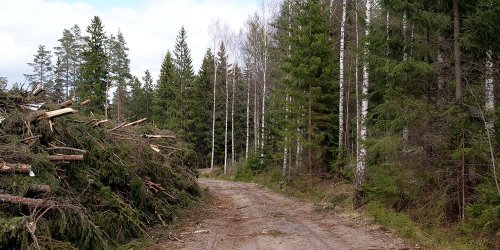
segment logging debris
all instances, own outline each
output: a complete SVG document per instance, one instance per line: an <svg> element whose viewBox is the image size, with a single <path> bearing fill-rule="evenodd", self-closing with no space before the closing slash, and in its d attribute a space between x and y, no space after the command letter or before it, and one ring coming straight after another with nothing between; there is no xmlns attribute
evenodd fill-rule
<svg viewBox="0 0 500 250"><path fill-rule="evenodd" d="M31 92L15 90L0 92L0 236L0 249L36 248L47 249L73 248L80 249L110 249L142 236L147 236L146 230L157 225L168 225L182 209L197 200L201 193L192 170L182 166L179 151L183 144L170 131L158 129L148 123L146 118L116 124L113 117L107 119L91 112L88 99L82 102L68 100L59 104L48 101L41 85Z"/></svg>

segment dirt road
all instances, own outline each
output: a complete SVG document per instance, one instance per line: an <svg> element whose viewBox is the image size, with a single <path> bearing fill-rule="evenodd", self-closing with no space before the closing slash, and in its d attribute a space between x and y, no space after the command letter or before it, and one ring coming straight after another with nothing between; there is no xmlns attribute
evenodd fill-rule
<svg viewBox="0 0 500 250"><path fill-rule="evenodd" d="M319 212L315 210L314 204L297 201L261 188L254 184L243 183L206 179L200 179L200 184L208 187L215 197L215 202L210 210L211 216L207 219L183 229L181 233L171 240L160 243L161 248L168 249L281 249L285 250L296 249L395 249L405 248L403 243L377 227L364 225L346 217L338 216L331 212Z"/></svg>

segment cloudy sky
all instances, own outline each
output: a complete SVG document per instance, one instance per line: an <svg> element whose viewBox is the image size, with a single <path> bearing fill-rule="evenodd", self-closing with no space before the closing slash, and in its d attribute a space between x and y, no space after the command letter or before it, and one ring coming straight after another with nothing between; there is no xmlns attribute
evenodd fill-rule
<svg viewBox="0 0 500 250"><path fill-rule="evenodd" d="M5 76L11 84L15 82L24 82L23 73L31 73L31 68L26 64L32 61L37 48L40 44L53 51L53 47L58 45L57 41L62 35L63 30L78 24L84 32L93 16L97 15L101 18L107 34L116 33L119 29L123 33L129 48L129 55L132 74L142 76L145 70L149 69L156 79L163 58L167 50L172 50L179 30L183 26L187 29L188 41L195 69L198 69L205 51L210 45L209 26L218 19L232 29L236 31L243 27L247 18L258 10L261 0L106 0L0 0L1 13L0 18L0 76Z"/></svg>

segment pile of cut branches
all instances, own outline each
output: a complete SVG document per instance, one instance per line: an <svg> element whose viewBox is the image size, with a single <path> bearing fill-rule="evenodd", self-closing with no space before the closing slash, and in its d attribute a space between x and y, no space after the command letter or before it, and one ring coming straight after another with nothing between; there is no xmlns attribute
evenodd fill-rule
<svg viewBox="0 0 500 250"><path fill-rule="evenodd" d="M84 102L75 105L71 100L60 104L41 103L35 92L29 93L12 91L7 93L0 91L0 249L21 248L65 248L108 249L126 243L132 239L145 236L149 227L160 224L165 225L174 219L177 213L199 197L200 191L194 176L190 170L178 166L180 161L176 153L181 146L173 133L155 128L144 119L116 124L110 121L89 115Z"/></svg>

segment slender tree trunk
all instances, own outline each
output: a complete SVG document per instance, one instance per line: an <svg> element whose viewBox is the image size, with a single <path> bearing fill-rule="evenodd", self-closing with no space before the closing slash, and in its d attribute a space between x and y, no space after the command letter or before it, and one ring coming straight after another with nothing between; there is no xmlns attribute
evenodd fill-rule
<svg viewBox="0 0 500 250"><path fill-rule="evenodd" d="M285 143L283 155L283 162L282 173L283 177L285 177L287 172L286 167L287 169L288 151L288 125L285 125ZM290 40L291 36L291 2L290 0L286 3L288 3L288 37ZM288 107L290 98L288 95L288 89L286 89L285 92L286 97L285 108L285 121L289 122L288 121L288 114L289 110ZM287 57L290 58L291 54L291 45L289 42L288 46Z"/></svg>
<svg viewBox="0 0 500 250"><path fill-rule="evenodd" d="M363 72L362 95L361 117L360 140L359 160L357 164L356 175L356 187L357 191L354 206L357 207L361 206L363 202L363 195L361 189L364 180L366 164L366 155L367 153L365 144L367 136L368 101L369 77L369 68L368 70L369 63L368 59L369 53L369 43L366 39L364 46L363 55L364 53ZM366 20L365 37L369 36L371 13L371 0L366 0Z"/></svg>
<svg viewBox="0 0 500 250"><path fill-rule="evenodd" d="M283 157L282 176L285 177L286 175L286 171L288 156L288 134L287 136L288 131L288 127L289 126L285 125L285 134L286 132L285 138L285 142L283 156ZM285 121L288 121L288 113L289 111L288 106L289 100L288 93L286 97L285 108Z"/></svg>
<svg viewBox="0 0 500 250"><path fill-rule="evenodd" d="M234 63L233 70L233 74L232 91L231 110L231 165L233 165L235 161L235 148L234 143L235 145L234 130L234 107L235 101L234 96L235 96L236 68L236 60Z"/></svg>
<svg viewBox="0 0 500 250"><path fill-rule="evenodd" d="M72 92L73 97L72 100L75 101L76 101L76 89L77 89L76 85L76 81L77 77L76 72L77 72L76 65L74 65L73 68L73 84L72 88L73 88L72 90L73 94Z"/></svg>
<svg viewBox="0 0 500 250"><path fill-rule="evenodd" d="M486 62L486 66L485 89L485 105L486 117L491 116L495 109L495 98L494 94L493 73L492 51L488 50L486 53L487 57ZM489 130L493 133L494 133L494 123L490 120L492 119L487 119L487 126Z"/></svg>
<svg viewBox="0 0 500 250"><path fill-rule="evenodd" d="M344 53L345 33L346 11L346 4L347 6L346 0L342 0L342 14L340 30L340 54L339 58L340 63L339 68L340 66L339 75L339 143L339 154L342 155L344 150L343 141L344 143L344 84Z"/></svg>
<svg viewBox="0 0 500 250"><path fill-rule="evenodd" d="M308 175L312 177L312 167L313 169L312 162L312 92L312 87L310 82L309 80L308 87L308 115L307 122L308 120L307 131L307 138L308 146L307 144L308 152Z"/></svg>
<svg viewBox="0 0 500 250"><path fill-rule="evenodd" d="M361 113L359 89L359 33L359 29L358 24L359 26L358 13L358 0L355 0L355 22L356 44L356 51L357 51L355 55L355 82L356 88L355 86L356 96L356 163L358 164L359 160L360 150L360 125L361 117L360 115Z"/></svg>
<svg viewBox="0 0 500 250"><path fill-rule="evenodd" d="M247 91L246 110L246 134L245 153L245 158L246 162L248 160L249 152L249 126L250 100L250 79L247 78L247 86L246 93Z"/></svg>
<svg viewBox="0 0 500 250"><path fill-rule="evenodd" d="M216 104L216 92L217 72L216 54L216 52L214 49L214 62L213 60L214 66L214 73L213 92L213 106L212 119L213 117L212 124L212 141L211 160L211 169L212 171L214 167L214 163L215 143L215 132Z"/></svg>
<svg viewBox="0 0 500 250"><path fill-rule="evenodd" d="M408 56L407 53L407 38L406 40L407 32L407 15L406 10L403 14L403 21L402 19L403 25L403 61L406 61ZM404 155L408 152L409 134L409 130L408 125L403 126L402 137L402 149Z"/></svg>
<svg viewBox="0 0 500 250"><path fill-rule="evenodd" d="M463 94L462 91L462 82L461 55L460 42L459 37L460 33L459 14L459 0L453 0L453 13L454 35L454 48L455 70L455 84L456 82L455 94L456 100L460 102L462 99Z"/></svg>
<svg viewBox="0 0 500 250"><path fill-rule="evenodd" d="M70 81L69 72L69 61L67 58L66 63L66 77L65 92L66 92L65 95L65 99L68 100L69 96L69 79Z"/></svg>
<svg viewBox="0 0 500 250"><path fill-rule="evenodd" d="M406 38L407 28L407 14L405 10L403 14L402 22L403 28L402 26L403 44L403 60L406 60L407 58L407 47L406 42L407 42Z"/></svg>
<svg viewBox="0 0 500 250"><path fill-rule="evenodd" d="M486 130L488 142L490 150L490 155L491 159L493 176L496 186L498 195L500 193L500 186L498 182L496 170L497 166L496 165L495 152L492 137L494 133L494 124L489 117L491 116L495 109L494 95L493 72L492 51L488 49L487 54L486 66L485 89L485 109L484 122Z"/></svg>
<svg viewBox="0 0 500 250"><path fill-rule="evenodd" d="M258 106L257 97L257 83L255 79L253 79L254 81L254 101L253 99L254 105L254 154L258 153L257 152L257 149L259 146L260 145L259 140L260 136L259 135L259 118L258 114L259 110L257 104ZM256 75L255 78L257 77Z"/></svg>
<svg viewBox="0 0 500 250"><path fill-rule="evenodd" d="M122 90L122 85L119 81L118 83L117 90L116 89L117 99L116 97L117 103L116 102L117 110L117 115L116 119L118 123L120 123L122 114L122 108L121 106L122 102L121 98Z"/></svg>
<svg viewBox="0 0 500 250"><path fill-rule="evenodd" d="M105 119L108 119L108 115L109 103L108 99L109 93L109 75L106 80L106 89L105 98L104 115Z"/></svg>
<svg viewBox="0 0 500 250"><path fill-rule="evenodd" d="M445 62L444 58L443 49L442 50L443 44L444 39L441 35L438 40L439 40L439 47L437 55L437 65L436 65L438 73L438 87L439 97L440 99L443 94L442 91L443 93L445 83L445 79L443 75L444 73L444 66Z"/></svg>
<svg viewBox="0 0 500 250"><path fill-rule="evenodd" d="M266 93L267 87L266 89L267 75L267 20L264 13L264 27L263 31L264 43L264 53L263 74L263 83L262 104L262 111L261 132L261 160L262 160L264 156L265 134L265 115L266 97Z"/></svg>
<svg viewBox="0 0 500 250"><path fill-rule="evenodd" d="M296 154L295 163L295 167L297 171L300 169L302 162L302 158L301 160L302 154L302 150L301 137L302 132L299 126L299 123L297 123L297 126L296 130L297 134L296 145Z"/></svg>
<svg viewBox="0 0 500 250"><path fill-rule="evenodd" d="M224 175L228 174L227 173L227 166L228 142L228 112L229 100L229 96L228 77L227 66L226 64L224 75L225 73L225 92L226 96L225 105L225 124L224 143Z"/></svg>

